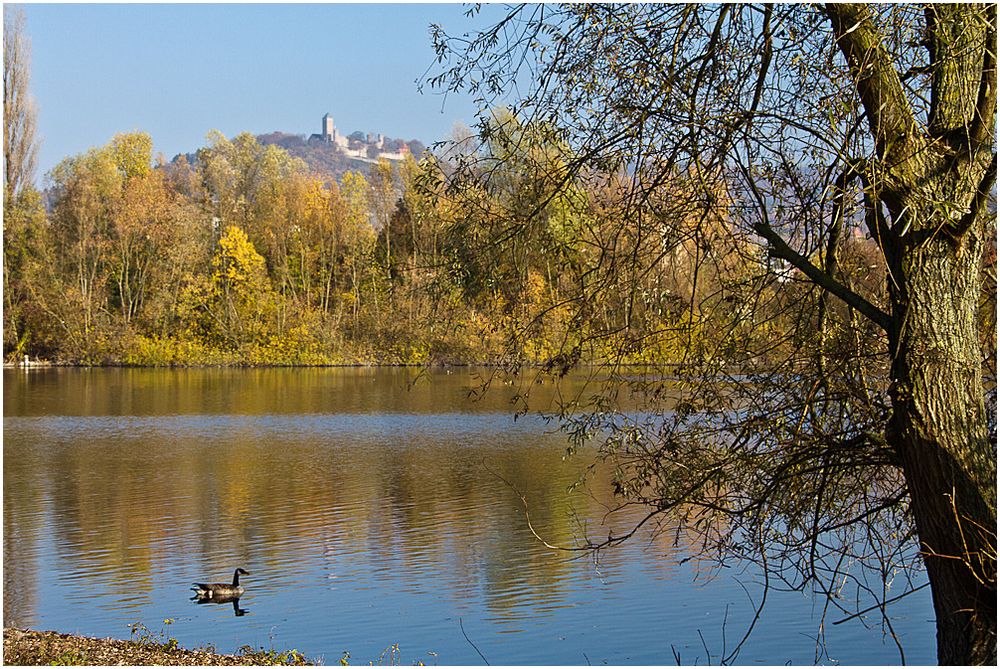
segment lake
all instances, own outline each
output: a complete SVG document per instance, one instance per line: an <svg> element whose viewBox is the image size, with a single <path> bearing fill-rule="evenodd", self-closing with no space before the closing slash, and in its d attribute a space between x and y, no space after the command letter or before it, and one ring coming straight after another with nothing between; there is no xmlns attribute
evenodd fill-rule
<svg viewBox="0 0 1000 669"><path fill-rule="evenodd" d="M514 420L510 398L518 389L497 382L482 399L470 398L485 370L341 369L53 369L3 370L3 624L126 639L134 622L192 648L212 643L221 653L245 646L297 650L333 665L348 653L350 663L501 664L660 664L717 662L742 637L762 588L752 568L713 569L685 558L670 532L647 533L599 555L551 550L538 541L527 524L523 494L534 529L551 544L570 546L582 535L600 538L627 528L643 511L606 517L613 500L606 466L598 465L586 486L569 491L595 458L585 449L565 459L565 438L533 413ZM824 600L804 593L771 591L761 620L738 657L739 664L814 663ZM900 656L876 615L835 626L826 621L824 663L899 664ZM936 662L931 594L926 588L888 608L909 663ZM236 566L247 569L239 617L231 604L200 604L190 599L192 581L229 581ZM539 384L531 393L534 408L546 408L552 396L582 391L582 379L571 379L563 385Z"/></svg>

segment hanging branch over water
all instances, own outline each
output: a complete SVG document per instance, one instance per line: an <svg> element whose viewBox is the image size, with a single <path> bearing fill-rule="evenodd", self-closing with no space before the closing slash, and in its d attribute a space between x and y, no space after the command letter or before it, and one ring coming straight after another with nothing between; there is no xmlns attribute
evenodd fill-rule
<svg viewBox="0 0 1000 669"><path fill-rule="evenodd" d="M458 37L434 31L439 68L428 82L439 89L472 92L481 106L478 149L451 164L449 194L459 203L470 192L493 196L483 249L515 258L515 271L532 267L527 241L559 229L551 206L560 191L587 203L563 272L572 277L572 330L549 359L548 372L560 376L599 349L608 383L574 399L556 414L576 447L596 438L616 470L616 491L630 503L649 505L651 516L668 515L694 538L699 556L756 561L775 582L797 589L816 587L840 611L846 584L876 601L891 635L888 582L897 571L910 579L925 565L934 595L941 662L965 664L996 661L995 531L996 476L995 419L986 409L984 375L995 368L995 322L979 305L994 300L995 255L985 244L995 233L986 195L995 182L995 7L827 5L823 7L742 5L522 5L505 10L489 27ZM523 347L516 335L510 340L512 370ZM541 311L525 315L523 334L540 321ZM611 538L580 546L590 550L617 543ZM625 363L642 361L651 368L636 373ZM534 175L510 192L518 173Z"/></svg>

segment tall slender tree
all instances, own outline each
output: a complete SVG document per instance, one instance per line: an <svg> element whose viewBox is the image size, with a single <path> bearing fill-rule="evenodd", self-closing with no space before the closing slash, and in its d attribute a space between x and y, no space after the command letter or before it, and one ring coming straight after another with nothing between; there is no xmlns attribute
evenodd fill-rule
<svg viewBox="0 0 1000 669"><path fill-rule="evenodd" d="M4 54L3 77L4 133L4 181L5 205L26 186L31 185L36 165L38 142L36 136L36 110L34 101L29 91L31 67L30 42L25 30L25 17L20 9L4 7Z"/></svg>
<svg viewBox="0 0 1000 669"><path fill-rule="evenodd" d="M3 93L4 117L4 175L4 214L3 285L5 321L4 336L5 349L19 357L30 339L24 320L24 307L27 300L24 273L37 244L38 222L42 215L41 198L31 186L35 169L38 143L35 134L36 112L34 102L29 92L30 74L30 46L26 32L24 13L19 9L5 7L3 12L4 30Z"/></svg>

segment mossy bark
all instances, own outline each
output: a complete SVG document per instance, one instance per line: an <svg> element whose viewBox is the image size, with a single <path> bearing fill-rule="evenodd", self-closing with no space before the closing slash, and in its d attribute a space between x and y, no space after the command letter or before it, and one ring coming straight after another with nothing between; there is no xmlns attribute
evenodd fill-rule
<svg viewBox="0 0 1000 669"><path fill-rule="evenodd" d="M996 664L996 479L995 456L988 432L984 402L980 348L976 320L980 286L981 234L967 234L960 245L944 235L919 242L901 252L894 275L899 284L893 287L891 349L893 353L892 417L890 440L900 456L910 492L913 513L931 585L937 622L939 661L943 664Z"/></svg>
<svg viewBox="0 0 1000 669"><path fill-rule="evenodd" d="M890 347L892 415L887 437L896 450L908 484L912 511L933 594L938 634L938 660L943 664L996 664L996 451L989 434L984 401L982 355L977 317L981 290L982 255L988 214L985 204L996 180L995 132L996 106L996 5L928 5L924 13L931 95L926 121L918 118L874 20L871 8L861 4L829 4L826 11L864 107L875 150L865 177L871 203L874 236L880 241L889 269L890 312L886 328Z"/></svg>

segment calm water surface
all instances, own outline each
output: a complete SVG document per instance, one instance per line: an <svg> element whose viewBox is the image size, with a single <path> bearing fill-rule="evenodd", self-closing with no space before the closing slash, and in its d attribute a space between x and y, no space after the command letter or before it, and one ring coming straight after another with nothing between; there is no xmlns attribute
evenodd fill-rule
<svg viewBox="0 0 1000 669"><path fill-rule="evenodd" d="M741 636L754 611L739 578L756 599L761 591L752 571L724 570L711 579L698 578L708 567L688 562L669 537L646 535L595 559L549 550L532 537L515 487L528 501L533 525L549 542L569 545L585 533L599 539L639 516L605 518L612 500L605 471L598 468L583 492L567 492L593 459L585 452L566 460L564 440L531 414L513 421L509 387L500 385L476 402L468 394L480 382L474 371L423 373L401 369L137 370L4 370L3 489L3 624L125 638L136 621L192 647L211 643L224 653L245 645L295 649L334 665L348 651L353 664L390 661L386 649L397 643L402 664L483 664L476 647L492 664L673 664L675 649L684 663L714 661ZM813 663L823 601L798 593L770 593L763 620L738 658L741 663ZM875 619L826 627L827 653L820 661L859 664L899 663L899 655ZM893 606L893 624L911 663L935 662L930 596L926 589ZM193 580L228 580L237 565L251 571L237 617L231 605L200 605L188 599ZM536 386L532 402L540 409L556 393L586 392L578 379L559 388Z"/></svg>

